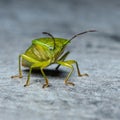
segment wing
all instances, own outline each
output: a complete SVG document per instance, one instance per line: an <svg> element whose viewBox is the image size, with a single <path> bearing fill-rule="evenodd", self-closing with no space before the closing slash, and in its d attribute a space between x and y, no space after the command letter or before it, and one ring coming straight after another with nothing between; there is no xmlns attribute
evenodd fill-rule
<svg viewBox="0 0 120 120"><path fill-rule="evenodd" d="M50 59L51 56L50 53L46 47L36 44L32 44L26 51L25 54L28 56L40 61L45 61L49 59Z"/></svg>

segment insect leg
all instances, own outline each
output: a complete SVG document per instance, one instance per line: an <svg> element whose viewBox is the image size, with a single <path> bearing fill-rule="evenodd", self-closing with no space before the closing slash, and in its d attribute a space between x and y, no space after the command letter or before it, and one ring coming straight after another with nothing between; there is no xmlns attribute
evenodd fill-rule
<svg viewBox="0 0 120 120"><path fill-rule="evenodd" d="M47 83L49 83L47 78L43 70L43 68L40 69L43 76L45 80L45 83L43 84L43 88L45 88L49 86L49 84Z"/></svg>
<svg viewBox="0 0 120 120"><path fill-rule="evenodd" d="M31 66L29 71L26 83L24 86L24 87L29 86L30 82L30 77L32 70L33 67Z"/></svg>
<svg viewBox="0 0 120 120"><path fill-rule="evenodd" d="M81 74L80 71L77 61L73 60L74 61L72 62L76 64L77 72L78 72L78 76L82 77L83 76L89 76L87 73Z"/></svg>
<svg viewBox="0 0 120 120"><path fill-rule="evenodd" d="M81 74L80 71L77 61L73 60L66 60L68 61L64 61L71 65L74 64L76 64L77 72L78 72L78 76L82 77L83 76L88 76L88 74L84 73L86 74Z"/></svg>
<svg viewBox="0 0 120 120"><path fill-rule="evenodd" d="M73 60L69 60L65 61L57 61L57 63L63 66L65 66L71 69L71 70L65 80L65 84L69 84L74 85L74 83L68 82L68 80L72 73L74 69L72 65L72 64L76 64L77 72L78 72L78 76L88 76L88 74L84 73L86 74L81 74L79 69L77 61Z"/></svg>
<svg viewBox="0 0 120 120"><path fill-rule="evenodd" d="M27 79L26 84L23 86L25 87L29 85L30 81L30 77L32 70L33 67L36 67L36 64L39 62L34 59L24 54L21 54L19 57L19 74L23 73L22 72L21 67L21 62L20 61L21 57L28 61L29 62L33 63L32 64L30 67L30 68Z"/></svg>
<svg viewBox="0 0 120 120"><path fill-rule="evenodd" d="M19 55L19 78L22 78L22 74L21 65L21 55Z"/></svg>
<svg viewBox="0 0 120 120"><path fill-rule="evenodd" d="M64 61L70 52L69 51L65 53L59 60L60 61ZM60 64L55 68L57 71L60 66Z"/></svg>
<svg viewBox="0 0 120 120"><path fill-rule="evenodd" d="M36 61L30 68L30 69L27 79L26 84L23 86L28 86L30 82L30 76L33 68L37 68L40 67L41 72L45 80L45 85L44 83L43 88L48 87L49 86L48 82L49 83L47 78L43 70L49 63L49 61L44 62L40 62Z"/></svg>
<svg viewBox="0 0 120 120"><path fill-rule="evenodd" d="M11 76L11 78L16 78L17 77L22 78L24 76L22 76L21 63L21 59L22 55L20 53L19 57L18 62L19 60L19 75Z"/></svg>
<svg viewBox="0 0 120 120"><path fill-rule="evenodd" d="M71 82L68 81L68 80L70 77L74 69L73 66L66 61L57 61L57 63L63 66L70 68L71 70L67 76L64 81L66 85L70 84L68 85L73 85L74 87L75 84Z"/></svg>

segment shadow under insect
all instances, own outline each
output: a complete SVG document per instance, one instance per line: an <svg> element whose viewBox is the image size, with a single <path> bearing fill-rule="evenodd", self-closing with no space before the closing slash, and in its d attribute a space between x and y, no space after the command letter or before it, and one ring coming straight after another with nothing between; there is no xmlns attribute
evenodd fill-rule
<svg viewBox="0 0 120 120"><path fill-rule="evenodd" d="M45 73L49 81L49 78L51 82L54 78L54 81L56 77L58 79L59 78L63 78L59 80L63 80L64 79L66 74L67 74L67 72L63 70L62 70L48 69L44 69L44 73ZM38 69L33 69L32 72L31 77L32 75L31 80L33 76L33 79L35 76L34 82L29 83L32 84L40 82L38 83L44 83L44 78L40 70ZM24 69L23 72L27 74L29 73L29 69Z"/></svg>
<svg viewBox="0 0 120 120"><path fill-rule="evenodd" d="M63 78L66 76L64 75L68 73L67 72L63 70L59 70L49 69L44 69L44 71L46 75L46 76L50 77L48 76L53 77L59 77ZM42 74L40 70L38 69L33 69L32 72L32 76L42 76ZM27 75L29 73L29 69L26 69L22 71L25 72Z"/></svg>

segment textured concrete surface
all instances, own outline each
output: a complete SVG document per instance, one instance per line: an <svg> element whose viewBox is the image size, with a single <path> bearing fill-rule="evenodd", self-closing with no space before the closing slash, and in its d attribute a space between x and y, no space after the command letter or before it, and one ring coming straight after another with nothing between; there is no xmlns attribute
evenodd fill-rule
<svg viewBox="0 0 120 120"><path fill-rule="evenodd" d="M14 0L0 0L0 120L44 120L59 120L63 119L68 120L120 120L120 33L120 23L119 25L120 17L120 0L50 0L25 0L27 1L21 0L20 1ZM64 79L69 71L69 70L63 67L62 66L57 73L54 69L55 65L48 68L45 72L48 77L51 87L42 90L42 84L45 82L39 71L34 71L31 76L31 85L28 87L23 87L27 77L28 72L29 71L23 68L23 72L24 76L22 79L11 79L10 76L18 74L18 55L23 52L31 44L31 40L43 36L40 32L46 31L51 33L57 37L62 37L69 38L76 33L81 32L88 29L95 29L99 31L96 33L90 33L75 39L66 49L71 51L71 53L67 59L74 59L78 61L80 68L82 73L87 73L91 76L87 77L78 77L76 70L71 77L70 80L76 84L74 87L64 85Z"/></svg>

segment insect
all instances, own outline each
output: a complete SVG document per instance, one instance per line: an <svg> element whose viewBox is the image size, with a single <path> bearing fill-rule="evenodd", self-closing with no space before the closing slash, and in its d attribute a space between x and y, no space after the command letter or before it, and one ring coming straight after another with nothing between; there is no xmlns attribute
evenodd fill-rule
<svg viewBox="0 0 120 120"><path fill-rule="evenodd" d="M74 69L73 66L73 64L75 64L77 69L78 75L79 76L88 76L88 74L81 74L80 71L78 64L79 63L75 60L65 60L68 55L70 52L68 51L64 53L64 50L69 43L75 38L80 35L90 32L95 32L95 30L87 30L89 31L82 32L75 35L69 39L60 38L56 38L51 35L51 34L47 32L43 32L43 34L45 34L49 36L49 37L40 38L32 40L32 44L24 53L19 55L19 75L13 76L11 77L13 78L17 77L22 78L22 71L21 66L28 67L29 67L29 71L26 83L24 86L28 86L30 83L30 76L33 68L39 68L44 78L45 82L43 85L43 88L45 88L49 86L49 82L47 77L45 73L44 74L44 69L52 64L58 64L58 67L57 65L56 70L58 70L60 66L64 66L70 69L70 71L64 81L66 85L73 85L75 84L69 81L68 81Z"/></svg>

